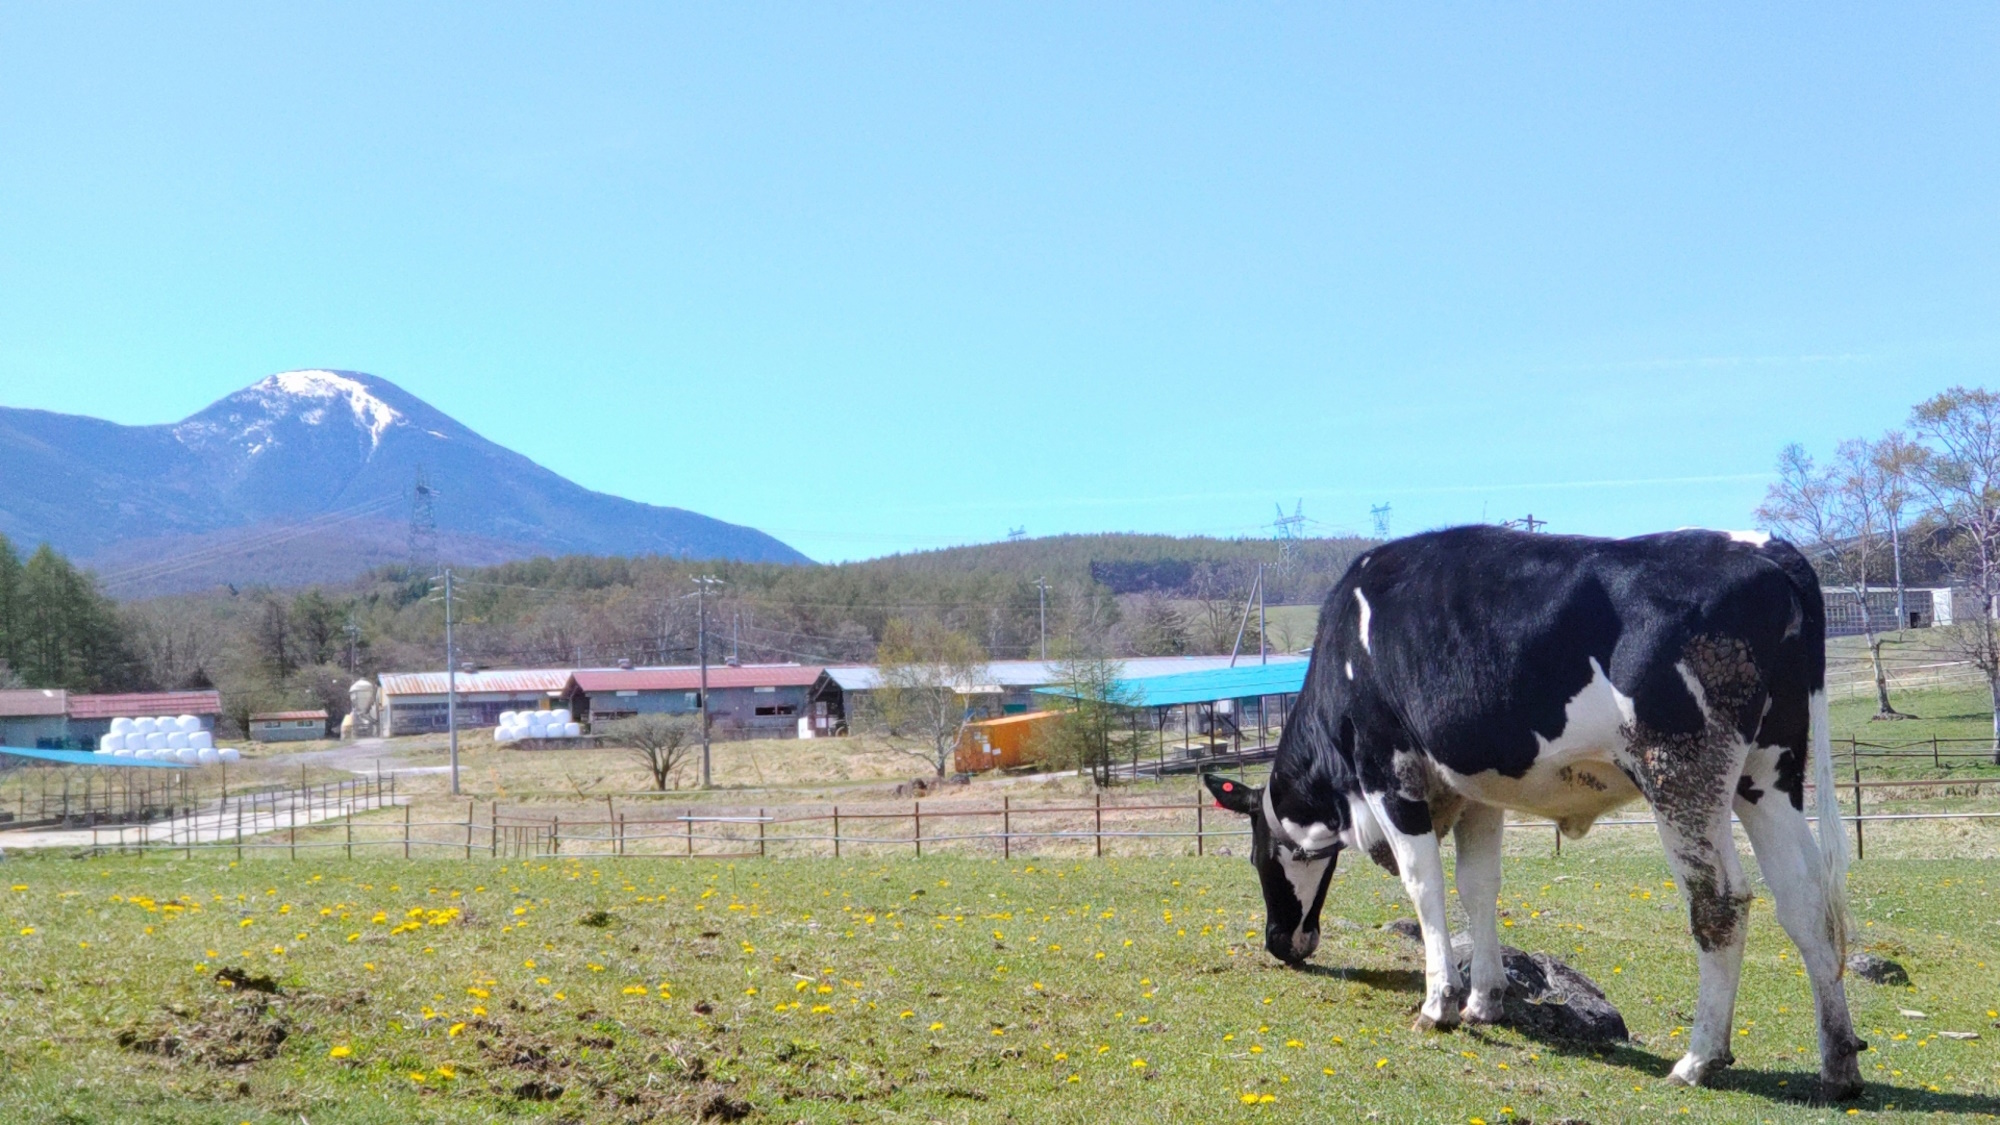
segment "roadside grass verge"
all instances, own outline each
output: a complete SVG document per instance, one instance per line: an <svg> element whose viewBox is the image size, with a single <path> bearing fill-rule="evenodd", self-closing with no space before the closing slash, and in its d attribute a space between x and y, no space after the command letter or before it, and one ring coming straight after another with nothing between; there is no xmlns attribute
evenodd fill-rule
<svg viewBox="0 0 2000 1125"><path fill-rule="evenodd" d="M1714 1091L1665 1087L1695 1001L1695 968L1683 903L1659 858L1599 846L1595 835L1556 858L1515 854L1507 860L1504 941L1565 956L1604 986L1638 1038L1613 1052L1578 1051L1499 1028L1430 1036L1408 1030L1422 980L1418 951L1377 927L1409 910L1398 882L1349 856L1328 896L1328 931L1311 970L1288 971L1261 952L1261 902L1242 858L1061 860L909 859L713 862L613 859L448 862L8 857L0 886L7 928L0 932L0 1119L29 1121L286 1122L769 1120L1137 1120L1630 1121L1684 1113L1703 1121L1825 1121L1845 1113L1809 1104L1817 1053L1807 985L1764 897L1754 905L1733 1068ZM1873 858L1853 869L1853 900L1866 942L1909 967L1910 989L1851 984L1870 1092L1855 1106L1869 1119L2000 1113L2000 908L1981 862Z"/></svg>

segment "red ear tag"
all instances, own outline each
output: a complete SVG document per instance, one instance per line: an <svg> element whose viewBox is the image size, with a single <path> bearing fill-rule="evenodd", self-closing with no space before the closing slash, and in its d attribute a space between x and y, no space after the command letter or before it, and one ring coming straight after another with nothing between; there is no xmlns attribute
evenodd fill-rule
<svg viewBox="0 0 2000 1125"><path fill-rule="evenodd" d="M1225 792L1231 792L1234 788L1233 782L1224 781L1222 788Z"/></svg>

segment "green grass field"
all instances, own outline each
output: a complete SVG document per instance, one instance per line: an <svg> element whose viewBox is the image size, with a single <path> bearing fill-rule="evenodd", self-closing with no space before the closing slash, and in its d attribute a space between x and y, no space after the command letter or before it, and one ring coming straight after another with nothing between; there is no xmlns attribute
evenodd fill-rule
<svg viewBox="0 0 2000 1125"><path fill-rule="evenodd" d="M1399 884L1366 864L1345 863L1329 898L1329 931L1310 972L1288 971L1262 953L1255 883L1243 859L775 861L298 862L9 856L0 949L0 1118L8 1121L289 1123L536 1120L1023 1121L1629 1121L1685 1114L1698 1121L1825 1121L1845 1113L1807 1104L1816 1064L1808 989L1764 899L1754 906L1734 1068L1718 1090L1683 1091L1661 1083L1683 1040L1696 985L1683 905L1658 859L1593 850L1588 840L1561 858L1508 859L1505 941L1570 957L1620 1005L1638 1041L1612 1053L1577 1052L1500 1028L1431 1036L1408 1030L1422 975L1417 950L1376 927L1407 910ZM1856 1107L1866 1119L2000 1114L2000 910L1981 862L1874 859L1854 869L1855 908L1868 940L1909 966L1914 988L1852 985L1870 1092Z"/></svg>

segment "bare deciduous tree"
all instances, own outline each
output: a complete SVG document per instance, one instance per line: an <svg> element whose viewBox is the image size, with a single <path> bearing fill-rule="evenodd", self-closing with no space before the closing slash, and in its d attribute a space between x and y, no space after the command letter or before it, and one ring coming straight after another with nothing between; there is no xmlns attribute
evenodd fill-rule
<svg viewBox="0 0 2000 1125"><path fill-rule="evenodd" d="M968 720L969 698L987 678L987 657L973 638L932 619L911 623L898 619L888 622L876 652L882 685L872 693L866 708L894 748L930 763L939 778L945 775L960 733Z"/></svg>
<svg viewBox="0 0 2000 1125"><path fill-rule="evenodd" d="M2000 395L1982 388L1953 387L1914 408L1910 426L1924 443L1911 478L1950 533L1946 546L1959 570L1971 580L1979 603L1973 613L1963 614L1954 609L1954 623L1945 633L1955 649L1985 675L1994 709L1995 762L2000 764L2000 621L1995 620L1996 596L2000 596Z"/></svg>
<svg viewBox="0 0 2000 1125"><path fill-rule="evenodd" d="M700 739L700 719L688 716L648 713L607 723L603 732L610 740L625 748L647 771L655 790L679 789L679 773L688 765Z"/></svg>
<svg viewBox="0 0 2000 1125"><path fill-rule="evenodd" d="M1756 516L1766 528L1804 547L1822 574L1853 590L1874 673L1878 707L1875 719L1906 718L1891 705L1881 651L1882 639L1867 601L1889 534L1886 498L1891 489L1870 442L1856 439L1839 444L1833 463L1821 469L1800 444L1787 445L1779 457L1778 474Z"/></svg>

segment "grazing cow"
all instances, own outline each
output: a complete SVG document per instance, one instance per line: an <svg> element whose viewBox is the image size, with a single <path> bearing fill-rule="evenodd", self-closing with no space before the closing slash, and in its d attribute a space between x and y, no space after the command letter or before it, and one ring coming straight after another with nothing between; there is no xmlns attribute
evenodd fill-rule
<svg viewBox="0 0 2000 1125"><path fill-rule="evenodd" d="M1322 607L1311 665L1265 789L1211 775L1205 779L1221 806L1248 816L1267 911L1266 948L1282 961L1300 963L1317 948L1321 907L1339 851L1356 847L1403 880L1422 927L1427 975L1419 1028L1498 1020L1506 983L1496 925L1504 809L1550 817L1568 837L1581 837L1601 815L1639 796L1650 802L1698 944L1699 997L1688 1049L1669 1080L1697 1086L1731 1063L1730 1038L1751 893L1731 836L1732 809L1747 833L1783 926L1798 947L1815 996L1825 1095L1844 1099L1859 1094L1858 1051L1842 980L1846 934L1845 841L1833 790L1824 677L1824 610L1815 571L1792 545L1749 533L1686 531L1619 540L1531 534L1469 526L1396 540L1359 556ZM1456 884L1471 927L1470 995L1462 989L1450 950L1440 840L1448 830L1456 836ZM1820 837L1816 845L1802 808L1807 754L1814 758Z"/></svg>

